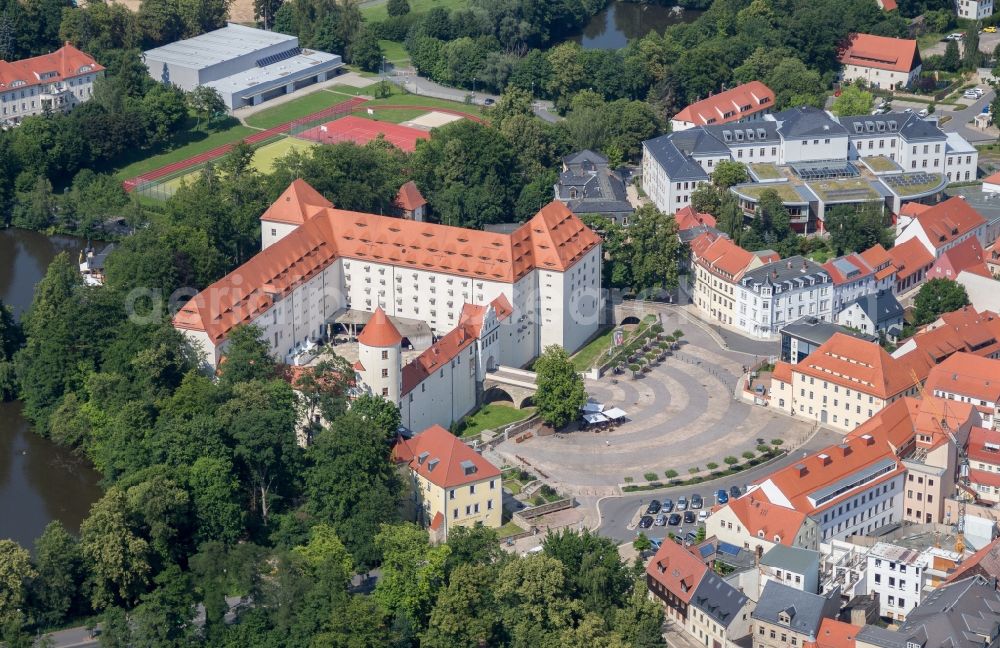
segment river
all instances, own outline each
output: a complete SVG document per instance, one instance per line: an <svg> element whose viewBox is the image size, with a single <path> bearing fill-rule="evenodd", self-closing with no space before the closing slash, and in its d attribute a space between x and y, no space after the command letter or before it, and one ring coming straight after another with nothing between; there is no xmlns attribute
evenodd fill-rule
<svg viewBox="0 0 1000 648"><path fill-rule="evenodd" d="M21 413L20 403L0 403L0 538L11 538L29 548L51 520L60 520L71 532L76 532L89 511L90 505L100 497L99 474L69 451L33 433ZM83 243L71 237L57 236L50 237L31 231L16 229L0 230L0 299L14 308L15 314L19 315L30 305L36 284L42 278L49 263L63 249L76 256Z"/></svg>
<svg viewBox="0 0 1000 648"><path fill-rule="evenodd" d="M672 7L660 5L614 1L592 18L581 34L573 39L585 49L619 49L625 47L629 40L642 37L652 31L661 32L666 28L675 24L691 22L704 12L696 10L676 10Z"/></svg>

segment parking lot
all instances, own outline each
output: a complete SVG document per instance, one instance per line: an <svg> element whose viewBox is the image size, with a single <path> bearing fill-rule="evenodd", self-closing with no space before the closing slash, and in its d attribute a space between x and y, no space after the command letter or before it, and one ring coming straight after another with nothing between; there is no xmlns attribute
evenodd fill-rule
<svg viewBox="0 0 1000 648"><path fill-rule="evenodd" d="M641 500L632 521L629 526L637 533L641 532L652 539L661 541L671 533L688 542L692 542L714 506L727 503L730 496L739 496L745 489L734 485L728 490L718 493L714 491L704 497L693 489L691 493L678 496L676 501L667 496L661 499L651 498L645 502Z"/></svg>

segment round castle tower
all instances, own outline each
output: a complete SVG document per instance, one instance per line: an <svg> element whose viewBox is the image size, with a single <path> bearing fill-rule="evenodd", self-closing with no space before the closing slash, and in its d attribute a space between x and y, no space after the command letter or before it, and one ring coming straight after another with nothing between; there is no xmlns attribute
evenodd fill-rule
<svg viewBox="0 0 1000 648"><path fill-rule="evenodd" d="M359 347L359 360L362 366L360 372L364 382L374 395L381 396L394 403L399 404L401 388L401 345L402 337L380 306L374 313L358 337Z"/></svg>

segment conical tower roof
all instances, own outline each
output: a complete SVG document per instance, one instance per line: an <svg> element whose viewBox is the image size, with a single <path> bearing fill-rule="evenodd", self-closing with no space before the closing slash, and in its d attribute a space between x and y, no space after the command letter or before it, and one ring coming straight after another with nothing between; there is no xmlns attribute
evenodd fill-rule
<svg viewBox="0 0 1000 648"><path fill-rule="evenodd" d="M380 306L379 306L365 326L358 338L359 343L371 347L387 347L399 345L403 339L401 335Z"/></svg>

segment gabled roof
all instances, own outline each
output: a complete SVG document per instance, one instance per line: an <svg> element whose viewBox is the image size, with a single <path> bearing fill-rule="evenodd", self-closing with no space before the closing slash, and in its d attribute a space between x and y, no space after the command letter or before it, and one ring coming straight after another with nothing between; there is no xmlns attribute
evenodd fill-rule
<svg viewBox="0 0 1000 648"><path fill-rule="evenodd" d="M939 646L953 648L970 648L984 646L996 637L1000 621L1000 596L991 580L980 576L950 582L934 590L915 608L909 612L905 621L898 629L898 634L922 646Z"/></svg>
<svg viewBox="0 0 1000 648"><path fill-rule="evenodd" d="M676 114L672 119L692 123L697 126L726 123L739 120L773 106L775 98L774 92L760 81L751 81L689 105ZM726 113L731 113L727 118Z"/></svg>
<svg viewBox="0 0 1000 648"><path fill-rule="evenodd" d="M971 237L942 253L927 274L928 278L935 278L939 277L955 279L961 271L966 271L992 279L993 276L986 264L986 257L976 237Z"/></svg>
<svg viewBox="0 0 1000 648"><path fill-rule="evenodd" d="M325 208L332 208L333 204L310 185L302 179L295 179L278 198L260 217L261 221L273 222L297 225L301 225L309 218L317 214Z"/></svg>
<svg viewBox="0 0 1000 648"><path fill-rule="evenodd" d="M674 216L679 232L701 226L716 227L716 221L715 217L708 213L697 212L690 204L676 211Z"/></svg>
<svg viewBox="0 0 1000 648"><path fill-rule="evenodd" d="M836 258L823 263L822 266L829 274L833 280L834 284L839 285L861 280L873 274L873 269L864 258L863 256L856 253L851 254Z"/></svg>
<svg viewBox="0 0 1000 648"><path fill-rule="evenodd" d="M708 571L708 567L696 556L685 547L671 541L664 541L654 556L650 561L646 568L647 575L658 582L668 591L684 603L691 603L697 587Z"/></svg>
<svg viewBox="0 0 1000 648"><path fill-rule="evenodd" d="M890 290L884 290L874 294L868 294L846 305L845 309L857 305L880 330L882 323L903 318L904 308Z"/></svg>
<svg viewBox="0 0 1000 648"><path fill-rule="evenodd" d="M12 62L0 61L0 91L6 91L10 89L51 83L106 70L95 59L66 42L63 47L51 53Z"/></svg>
<svg viewBox="0 0 1000 648"><path fill-rule="evenodd" d="M929 393L952 393L971 398L976 406L980 407L977 401L992 403L1000 402L1000 360L985 357L965 352L958 352L950 356L931 370L925 384L925 391Z"/></svg>
<svg viewBox="0 0 1000 648"><path fill-rule="evenodd" d="M857 634L863 627L830 618L824 618L817 633L815 642L807 642L803 648L855 648Z"/></svg>
<svg viewBox="0 0 1000 648"><path fill-rule="evenodd" d="M754 261L755 257L752 253L740 247L727 238L723 237L717 237L704 247L699 246L700 252L696 257L696 262L705 267L714 274L722 276L730 281L737 281Z"/></svg>
<svg viewBox="0 0 1000 648"><path fill-rule="evenodd" d="M446 489L499 477L501 472L492 464L459 439L439 425L434 425L409 439L398 438L392 452L393 460L399 463L407 463L410 470L439 486Z"/></svg>
<svg viewBox="0 0 1000 648"><path fill-rule="evenodd" d="M995 313L985 310L980 313L969 306L950 313L943 314L933 326L915 335L904 344L908 348L913 347L912 351L901 348L896 351L902 358L920 351L934 363L940 363L953 353L964 351L980 356L988 357L1000 352L1000 317Z"/></svg>
<svg viewBox="0 0 1000 648"><path fill-rule="evenodd" d="M770 542L775 542L776 536L778 544L791 546L802 525L806 519L806 515L794 509L774 504L759 496L756 492L752 492L731 501L726 505L740 521L748 534L754 537L760 537Z"/></svg>
<svg viewBox="0 0 1000 648"><path fill-rule="evenodd" d="M878 5L882 10L887 12L892 11L897 9L898 7L896 0L877 0Z"/></svg>
<svg viewBox="0 0 1000 648"><path fill-rule="evenodd" d="M811 640L815 640L823 619L830 613L831 609L835 610L830 598L792 588L773 580L768 580L761 594L752 618L787 627L794 632L805 635ZM779 622L779 618L783 614L790 616L788 624ZM839 588L834 590L839 600Z"/></svg>
<svg viewBox="0 0 1000 648"><path fill-rule="evenodd" d="M925 233L931 244L936 248L940 248L954 240L974 230L985 223L984 219L966 200L958 195L935 205L915 216L914 219ZM907 227L914 227L913 223Z"/></svg>
<svg viewBox="0 0 1000 648"><path fill-rule="evenodd" d="M998 171L984 178L982 181L983 184L1000 184L1000 171Z"/></svg>
<svg viewBox="0 0 1000 648"><path fill-rule="evenodd" d="M773 115L774 120L779 123L779 132L784 139L793 139L818 136L831 137L845 136L849 132L842 124L831 117L827 112L811 106L803 106L787 109Z"/></svg>
<svg viewBox="0 0 1000 648"><path fill-rule="evenodd" d="M912 275L916 274L923 268L931 267L935 258L917 238L911 238L891 248L888 252L892 260L892 265L896 268L897 280L901 281Z"/></svg>
<svg viewBox="0 0 1000 648"><path fill-rule="evenodd" d="M965 559L955 571L947 577L946 582L950 583L965 579L976 574L992 578L1000 575L1000 537L985 546L970 557Z"/></svg>
<svg viewBox="0 0 1000 648"><path fill-rule="evenodd" d="M363 345L373 347L388 347L400 345L402 337L397 328L392 323L381 307L377 307L372 316L365 325L362 331L358 336L358 342Z"/></svg>
<svg viewBox="0 0 1000 648"><path fill-rule="evenodd" d="M840 52L839 59L842 64L881 69L900 72L909 72L921 63L916 40L902 39L864 34L852 34L848 39L846 46Z"/></svg>
<svg viewBox="0 0 1000 648"><path fill-rule="evenodd" d="M928 367L913 362L913 358L905 360L892 357L878 344L836 332L830 339L794 367L794 371L884 399L890 398L914 386L926 373ZM916 372L917 380L910 373Z"/></svg>
<svg viewBox="0 0 1000 648"><path fill-rule="evenodd" d="M967 448L967 455L970 460L975 460L992 465L1000 465L1000 431L979 427L973 427L970 433ZM995 476L1000 480L1000 475ZM999 577L1000 572L996 572Z"/></svg>
<svg viewBox="0 0 1000 648"><path fill-rule="evenodd" d="M916 202L910 201L902 203L900 208L899 215L914 217L926 211L931 208L931 206Z"/></svg>
<svg viewBox="0 0 1000 648"><path fill-rule="evenodd" d="M426 200L422 195L414 182L412 180L403 184L400 188L394 202L397 206L406 211L413 211L427 204Z"/></svg>
<svg viewBox="0 0 1000 648"><path fill-rule="evenodd" d="M698 609L722 627L727 628L733 623L741 620L740 612L748 602L749 598L709 569L701 579L691 599L691 605ZM676 544L671 541L667 544Z"/></svg>
<svg viewBox="0 0 1000 648"><path fill-rule="evenodd" d="M690 147L687 152L681 150L677 144L690 140L692 144L697 142L697 135L700 129L696 128L686 131L665 135L643 142L644 147L672 181L683 180L709 180L709 175L702 167L689 156ZM722 149L716 153L728 154L728 148L702 132L706 140L710 142L713 148ZM694 139L691 134L683 138L679 137L692 132Z"/></svg>

